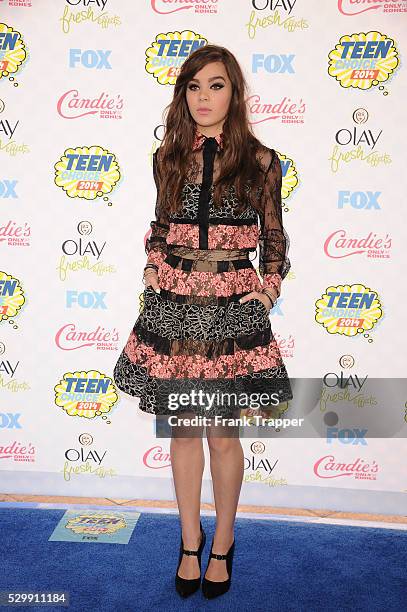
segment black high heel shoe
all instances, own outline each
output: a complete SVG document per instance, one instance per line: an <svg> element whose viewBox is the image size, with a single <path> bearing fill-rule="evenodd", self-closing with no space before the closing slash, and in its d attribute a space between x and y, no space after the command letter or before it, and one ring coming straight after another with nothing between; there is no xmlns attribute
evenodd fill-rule
<svg viewBox="0 0 407 612"><path fill-rule="evenodd" d="M212 558L222 560L226 560L226 566L228 574L228 580L219 582L209 580L204 576L202 580L202 593L207 599L211 599L223 594L229 590L231 583L232 568L235 545L235 539L226 555L221 555L212 553L213 541L212 542L210 554L208 560L207 570L211 559Z"/></svg>
<svg viewBox="0 0 407 612"><path fill-rule="evenodd" d="M178 565L175 578L175 586L178 593L183 597L187 597L195 592L199 589L201 581L201 577L194 579L186 579L182 578L177 574L181 563L183 554L190 555L194 555L198 557L199 568L201 571L201 559L202 553L206 540L206 535L200 522L201 538L201 542L198 550L194 551L184 549L183 545L182 534L181 535L181 540Z"/></svg>

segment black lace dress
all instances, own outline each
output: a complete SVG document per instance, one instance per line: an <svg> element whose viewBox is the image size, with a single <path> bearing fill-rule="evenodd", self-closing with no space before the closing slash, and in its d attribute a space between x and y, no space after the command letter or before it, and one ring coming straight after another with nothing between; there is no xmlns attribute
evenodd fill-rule
<svg viewBox="0 0 407 612"><path fill-rule="evenodd" d="M219 415L226 417L236 414L236 409L252 407L251 401L263 394L262 406L285 402L293 397L289 378L270 324L269 311L260 299L254 298L240 305L239 298L254 290L259 291L263 286L273 286L279 295L282 280L287 274L291 264L287 256L289 240L282 223L281 192L282 171L279 158L275 150L264 147L257 153L264 176L264 187L261 192L261 215L249 204L240 214L236 213L237 200L233 185L228 196L223 198L221 209L215 210L212 204L213 182L218 176L222 134L208 138L197 132L191 164L183 190L181 211L169 217L159 211L159 148L153 155L153 172L157 188L156 215L151 224L151 234L146 244L147 260L158 266L160 293L147 286L144 291L144 304L114 368L114 382L123 392L140 398L139 408L147 413L167 415L186 411L208 417ZM249 256L259 248L259 277Z"/></svg>

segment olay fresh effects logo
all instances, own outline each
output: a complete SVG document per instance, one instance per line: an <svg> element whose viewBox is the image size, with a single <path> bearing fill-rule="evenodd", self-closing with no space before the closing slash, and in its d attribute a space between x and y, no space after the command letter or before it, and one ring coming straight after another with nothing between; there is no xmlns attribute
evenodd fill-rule
<svg viewBox="0 0 407 612"><path fill-rule="evenodd" d="M119 16L113 13L109 13L107 9L108 0L65 0L66 4L63 11L62 17L59 19L63 33L68 34L72 28L77 27L81 28L84 22L91 22L93 26L98 26L102 29L105 30L120 26L122 22ZM72 9L71 6L77 7L77 10Z"/></svg>
<svg viewBox="0 0 407 612"><path fill-rule="evenodd" d="M57 268L60 280L65 281L68 277L68 273L83 272L90 272L99 276L115 273L117 269L112 265L105 263L101 258L102 253L106 245L106 241L102 242L95 240L91 240L86 237L92 233L93 229L92 225L89 221L85 220L78 223L77 230L80 235L79 237L67 239L61 244L62 254Z"/></svg>
<svg viewBox="0 0 407 612"><path fill-rule="evenodd" d="M323 377L323 384L319 407L320 411L325 413L324 420L325 424L332 427L338 424L339 420L339 412L343 407L343 400L353 405L354 410L368 406L376 407L378 402L374 395L368 393L368 386L364 387L369 375L362 376L355 373L350 373L340 370L340 372L327 372ZM352 354L342 354L338 361L341 368L352 369L355 365L355 360ZM341 408L336 407L340 404Z"/></svg>
<svg viewBox="0 0 407 612"><path fill-rule="evenodd" d="M284 477L276 478L274 472L279 461L278 459L272 459L265 455L266 448L265 445L262 441L255 441L250 445L251 454L244 457L244 469L245 471L243 479L244 482L252 482L261 484L265 484L271 487L279 486L288 484L287 480Z"/></svg>
<svg viewBox="0 0 407 612"><path fill-rule="evenodd" d="M324 423L328 426L333 427L339 423L339 415L343 410L343 402L347 402L355 412L368 406L376 409L378 403L377 399L373 394L369 393L368 386L364 387L369 375L361 376L356 373L348 373L341 370L340 372L328 372L323 377L323 384L319 401L319 406L320 412L324 412ZM339 365L344 368L349 369L354 367L355 363L354 357L349 354L343 354L339 360Z"/></svg>
<svg viewBox="0 0 407 612"><path fill-rule="evenodd" d="M303 124L306 107L305 103L301 97L294 101L289 97L283 95L279 100L275 101L266 99L258 94L253 94L247 99L247 103L250 113L251 124L253 125L270 121L288 124Z"/></svg>
<svg viewBox="0 0 407 612"><path fill-rule="evenodd" d="M388 233L381 236L371 232L364 236L360 236L350 235L349 232L343 229L338 229L329 234L324 243L324 254L331 258L344 258L356 255L364 255L368 258L383 259L389 259L391 252L392 240Z"/></svg>
<svg viewBox="0 0 407 612"><path fill-rule="evenodd" d="M111 330L107 330L103 327L99 325L90 330L78 329L77 325L73 323L66 323L58 330L55 336L55 342L58 348L65 351L69 351L87 348L106 351L109 350L117 351L119 335L117 330L114 326Z"/></svg>
<svg viewBox="0 0 407 612"><path fill-rule="evenodd" d="M17 127L19 126L20 120L15 120L14 117L9 119L4 113L0 119L0 153L6 154L13 158L18 154L30 153L28 145L22 142L17 142L16 138L16 134L21 132L20 127L17 133ZM16 181L9 181L5 180L0 182L0 197L15 197L14 188ZM5 112L6 105L2 99L0 99L0 114Z"/></svg>
<svg viewBox="0 0 407 612"><path fill-rule="evenodd" d="M19 119L13 123L7 119L1 119L0 122L0 135L3 135L6 139L11 140L13 137L16 131L16 129L19 123Z"/></svg>
<svg viewBox="0 0 407 612"><path fill-rule="evenodd" d="M115 154L104 148L97 145L93 145L66 149L58 162L54 165L55 171L55 184L59 187L71 198L90 200L103 199L108 205L112 204L106 194L110 194L121 181L121 172Z"/></svg>
<svg viewBox="0 0 407 612"><path fill-rule="evenodd" d="M218 14L218 9L219 5L222 0L184 0L180 4L179 0L151 0L151 7L154 12L163 15L170 14L191 9L195 10L187 15L190 16L194 14L197 15L209 14L211 15Z"/></svg>
<svg viewBox="0 0 407 612"><path fill-rule="evenodd" d="M19 315L22 308L25 303L25 295L19 280L6 272L0 270L0 322L8 321L16 330L18 326L14 324L15 318Z"/></svg>
<svg viewBox="0 0 407 612"><path fill-rule="evenodd" d="M375 14L382 13L386 13L390 14L395 13L402 13L407 12L407 0L392 1L386 0L338 0L338 9L341 14L348 16L358 15L370 11L375 11Z"/></svg>
<svg viewBox="0 0 407 612"><path fill-rule="evenodd" d="M92 370L88 371L66 372L54 388L55 394L55 404L63 409L68 416L74 417L78 416L87 419L95 419L99 416L107 425L112 422L107 418L118 399L116 388L111 378L97 370Z"/></svg>
<svg viewBox="0 0 407 612"><path fill-rule="evenodd" d="M334 174L344 165L349 164L354 162L358 163L363 162L374 168L382 164L389 165L392 161L389 154L376 149L376 146L382 136L383 130L373 126L370 128L360 125L367 122L369 117L368 111L364 108L357 108L352 115L352 119L356 125L340 127L335 134L335 142L333 146L332 153L329 158L331 170Z"/></svg>
<svg viewBox="0 0 407 612"><path fill-rule="evenodd" d="M19 247L26 247L30 246L31 228L27 221L22 225L18 225L18 222L9 219L7 222L0 226L0 246Z"/></svg>
<svg viewBox="0 0 407 612"><path fill-rule="evenodd" d="M362 32L343 35L333 50L329 52L328 74L337 80L343 88L351 87L365 90L378 85L384 95L388 95L388 91L384 89L383 83L387 81L399 65L398 53L394 40L377 31L371 31L366 33Z"/></svg>
<svg viewBox="0 0 407 612"><path fill-rule="evenodd" d="M157 34L156 38L146 50L146 61L145 68L146 72L153 75L159 84L164 85L174 85L178 76L182 63L186 60L193 51L207 44L207 39L200 35L190 30L184 30L180 32L177 31Z"/></svg>
<svg viewBox="0 0 407 612"><path fill-rule="evenodd" d="M116 471L111 468L107 468L106 465L102 465L107 454L107 450L101 450L93 447L93 436L88 433L83 433L78 436L79 446L75 446L66 450L64 454L65 460L64 467L62 471L64 476L64 480L69 481L72 474L88 474L97 476L103 478L116 475Z"/></svg>
<svg viewBox="0 0 407 612"><path fill-rule="evenodd" d="M19 381L15 376L16 372L20 365L20 361L16 362L6 358L6 345L2 342L0 342L0 390L5 389L14 393L30 390L30 387L27 382Z"/></svg>
<svg viewBox="0 0 407 612"><path fill-rule="evenodd" d="M158 469L167 468L171 466L171 459L169 451L164 451L162 445L157 445L150 448L144 453L142 461L145 466L150 469Z"/></svg>
<svg viewBox="0 0 407 612"><path fill-rule="evenodd" d="M376 480L379 467L378 463L374 460L368 462L360 458L355 459L353 462L347 462L343 460L336 460L334 455L325 455L316 461L313 468L313 472L318 478L325 479L329 479L345 477L350 477L356 480Z"/></svg>
<svg viewBox="0 0 407 612"><path fill-rule="evenodd" d="M383 316L382 306L377 292L361 284L341 285L328 287L323 295L316 302L316 312L315 319L329 334L338 334L351 337L361 334L372 342L369 333Z"/></svg>
<svg viewBox="0 0 407 612"><path fill-rule="evenodd" d="M57 103L57 111L60 116L66 119L78 119L84 117L89 117L103 119L122 119L122 111L124 103L123 97L119 93L111 95L103 91L99 94L95 96L89 96L83 95L76 89L70 89L62 94Z"/></svg>
<svg viewBox="0 0 407 612"><path fill-rule="evenodd" d="M0 79L8 79L16 88L19 84L14 78L27 58L26 46L21 33L5 23L0 23Z"/></svg>
<svg viewBox="0 0 407 612"><path fill-rule="evenodd" d="M299 30L303 30L309 27L307 20L292 14L293 8L297 4L297 0L251 0L251 5L253 9L250 14L248 20L245 24L250 39L254 39L257 33L271 26L279 27L291 33Z"/></svg>

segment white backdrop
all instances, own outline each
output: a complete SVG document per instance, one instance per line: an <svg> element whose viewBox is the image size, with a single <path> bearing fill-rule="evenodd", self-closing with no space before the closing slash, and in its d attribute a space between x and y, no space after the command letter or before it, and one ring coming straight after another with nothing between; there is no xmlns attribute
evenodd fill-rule
<svg viewBox="0 0 407 612"><path fill-rule="evenodd" d="M404 201L406 186L404 117L406 82L404 66L407 3L299 0L140 1L126 0L2 0L0 8L0 492L166 499L175 499L170 466L168 439L155 439L154 419L137 408L139 400L120 393L112 380L113 367L142 306L144 246L156 201L151 158L163 135L162 112L171 99L177 70L196 44L216 43L231 49L241 64L250 87L249 117L259 138L279 153L283 169L284 222L291 241L292 270L283 283L281 297L270 315L290 377L323 377L327 372L362 378L405 377ZM406 473L401 467L405 454L405 406L400 402L392 436L352 441L352 434L329 433L321 438L244 439L245 473L240 503L405 513ZM350 293L371 297L374 301L356 312L348 310ZM202 501L212 501L207 447ZM360 478L360 465L366 466L366 478ZM331 305L327 294L336 292Z"/></svg>

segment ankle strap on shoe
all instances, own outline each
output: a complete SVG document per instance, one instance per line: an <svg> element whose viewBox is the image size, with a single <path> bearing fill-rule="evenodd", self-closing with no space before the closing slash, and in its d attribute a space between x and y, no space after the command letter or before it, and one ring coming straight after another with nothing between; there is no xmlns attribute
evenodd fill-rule
<svg viewBox="0 0 407 612"><path fill-rule="evenodd" d="M199 550L193 551L194 550L190 550L182 549L183 554L190 555L195 555L197 556L199 552Z"/></svg>
<svg viewBox="0 0 407 612"><path fill-rule="evenodd" d="M227 555L223 555L212 553L210 554L210 558L214 558L220 560L225 560L227 559Z"/></svg>

